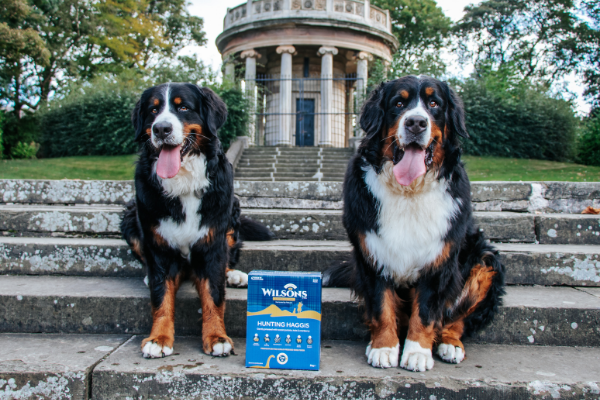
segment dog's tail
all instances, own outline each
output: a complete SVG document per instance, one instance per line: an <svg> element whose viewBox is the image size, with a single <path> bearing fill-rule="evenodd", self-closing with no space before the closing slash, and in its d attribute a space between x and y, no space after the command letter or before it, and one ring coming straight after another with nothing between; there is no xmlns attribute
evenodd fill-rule
<svg viewBox="0 0 600 400"><path fill-rule="evenodd" d="M323 274L322 287L353 287L353 279L355 275L355 262L353 258L346 259L348 260L339 261L327 268Z"/></svg>
<svg viewBox="0 0 600 400"><path fill-rule="evenodd" d="M137 215L137 208L134 200L130 200L126 205L126 208L121 221L120 229L123 237L131 248L134 255L139 262L145 263L142 249L143 237L142 229L141 229Z"/></svg>
<svg viewBox="0 0 600 400"><path fill-rule="evenodd" d="M240 239L244 241L268 241L273 240L275 236L267 227L262 224L252 220L249 218L242 216L240 218L240 226L239 231Z"/></svg>

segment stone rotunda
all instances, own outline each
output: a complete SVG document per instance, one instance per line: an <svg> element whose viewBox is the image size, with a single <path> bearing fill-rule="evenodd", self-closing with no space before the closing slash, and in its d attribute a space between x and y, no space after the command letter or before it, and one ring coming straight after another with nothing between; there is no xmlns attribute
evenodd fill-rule
<svg viewBox="0 0 600 400"><path fill-rule="evenodd" d="M389 12L371 5L369 0L248 0L248 2L228 10L224 20L224 31L218 36L216 43L225 63L225 79L243 81L253 107L250 141L256 145L277 146L302 146L347 147L352 138L360 135L356 122L356 113L365 94L369 62L377 58L389 63L399 44L391 32Z"/></svg>

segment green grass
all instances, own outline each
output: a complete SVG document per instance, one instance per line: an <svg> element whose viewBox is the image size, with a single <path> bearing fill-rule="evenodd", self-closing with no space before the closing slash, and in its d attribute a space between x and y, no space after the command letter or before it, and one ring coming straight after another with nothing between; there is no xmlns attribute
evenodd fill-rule
<svg viewBox="0 0 600 400"><path fill-rule="evenodd" d="M600 181L600 167L550 161L527 159L517 159L493 157L485 157L463 156L463 161L465 162L468 174L471 181L558 181L587 182Z"/></svg>
<svg viewBox="0 0 600 400"><path fill-rule="evenodd" d="M134 173L134 162L138 157L135 155L125 155L123 156L84 156L26 160L0 160L0 179L71 179L94 180L129 180L133 179Z"/></svg>
<svg viewBox="0 0 600 400"><path fill-rule="evenodd" d="M0 160L0 179L59 179L128 180L133 178L135 155L125 156L102 156L72 157L32 160ZM467 170L472 181L492 181L496 180L507 181L564 181L583 182L600 181L600 167L585 166L576 164L536 160L464 156L463 158L467 166Z"/></svg>

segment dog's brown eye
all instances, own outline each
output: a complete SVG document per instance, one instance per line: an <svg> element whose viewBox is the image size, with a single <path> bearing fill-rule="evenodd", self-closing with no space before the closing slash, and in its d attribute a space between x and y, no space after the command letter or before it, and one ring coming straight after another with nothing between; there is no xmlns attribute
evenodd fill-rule
<svg viewBox="0 0 600 400"><path fill-rule="evenodd" d="M404 106L403 102L398 102L396 106L398 108L400 108Z"/></svg>
<svg viewBox="0 0 600 400"><path fill-rule="evenodd" d="M180 106L182 107L179 107L179 111L188 111L188 108L184 106Z"/></svg>
<svg viewBox="0 0 600 400"><path fill-rule="evenodd" d="M438 107L438 103L434 101L430 101L429 105L430 105L431 108L435 108Z"/></svg>
<svg viewBox="0 0 600 400"><path fill-rule="evenodd" d="M155 114L159 111L155 108L154 108L150 111L154 114Z"/></svg>

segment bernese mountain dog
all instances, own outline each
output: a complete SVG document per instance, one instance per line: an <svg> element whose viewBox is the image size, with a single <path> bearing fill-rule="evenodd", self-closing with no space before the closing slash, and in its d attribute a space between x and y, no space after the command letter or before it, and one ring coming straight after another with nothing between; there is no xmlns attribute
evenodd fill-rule
<svg viewBox="0 0 600 400"><path fill-rule="evenodd" d="M399 366L410 371L426 371L434 366L432 351L436 347L439 358L450 363L460 363L465 357L465 349L461 339L489 323L497 310L504 292L504 268L494 247L489 244L473 221L469 181L462 162L459 136L467 138L462 103L453 90L445 83L429 77L408 76L382 84L373 91L361 110L360 124L365 134L357 153L351 160L345 177L343 223L353 247L353 260L327 269L324 278L324 286L350 286L358 297L364 301L364 318L372 336L365 353L371 366L385 368ZM401 356L400 341L405 338Z"/></svg>
<svg viewBox="0 0 600 400"><path fill-rule="evenodd" d="M194 284L200 298L202 310L202 348L205 353L215 356L226 356L233 352L233 343L226 333L224 322L226 281L230 286L247 286L247 274L231 269L237 263L242 240L271 240L272 234L266 227L241 216L239 203L233 192L233 170L222 149L217 133L227 118L226 105L212 90L185 83L169 83L150 88L143 92L132 113L132 120L137 140L141 145L135 176L135 199L128 204L121 225L122 234L136 256L146 268L151 300L153 322L150 336L142 342L142 355L147 358L165 357L173 353L174 333L174 312L176 292L184 280L189 279Z"/></svg>

